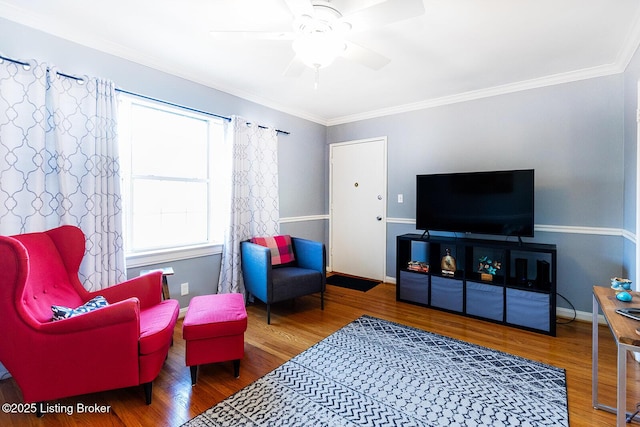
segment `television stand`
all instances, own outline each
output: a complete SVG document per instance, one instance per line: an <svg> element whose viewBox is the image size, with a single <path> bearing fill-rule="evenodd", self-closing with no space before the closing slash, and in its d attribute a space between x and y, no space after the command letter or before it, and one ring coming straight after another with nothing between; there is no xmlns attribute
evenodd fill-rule
<svg viewBox="0 0 640 427"><path fill-rule="evenodd" d="M396 300L455 313L484 320L555 336L556 332L556 274L557 253L555 245L524 242L520 239L513 241L432 236L425 240L425 233L397 236L396 277ZM448 251L455 260L455 271L443 271L441 261Z"/></svg>

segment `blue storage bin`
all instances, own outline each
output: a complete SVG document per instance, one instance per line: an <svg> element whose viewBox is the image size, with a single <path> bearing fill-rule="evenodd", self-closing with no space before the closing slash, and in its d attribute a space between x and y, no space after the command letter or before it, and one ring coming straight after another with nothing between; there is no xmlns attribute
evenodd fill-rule
<svg viewBox="0 0 640 427"><path fill-rule="evenodd" d="M431 306L459 312L463 312L463 282L460 280L446 278L435 276L431 276Z"/></svg>
<svg viewBox="0 0 640 427"><path fill-rule="evenodd" d="M424 304L428 304L429 296L429 276L423 274L404 271L400 271L400 286L399 291L401 300L414 302Z"/></svg>
<svg viewBox="0 0 640 427"><path fill-rule="evenodd" d="M504 321L504 288L500 286L491 285L467 281L466 284L466 313L472 315L499 321Z"/></svg>
<svg viewBox="0 0 640 427"><path fill-rule="evenodd" d="M550 331L550 295L543 293L533 292L507 288L506 293L506 301L507 305L506 322L513 324L528 327L548 332Z"/></svg>

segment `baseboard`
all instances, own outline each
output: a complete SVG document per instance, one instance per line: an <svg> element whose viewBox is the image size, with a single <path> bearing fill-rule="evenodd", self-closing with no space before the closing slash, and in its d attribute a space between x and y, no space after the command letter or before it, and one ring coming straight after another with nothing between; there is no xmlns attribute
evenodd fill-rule
<svg viewBox="0 0 640 427"><path fill-rule="evenodd" d="M556 307L556 316L566 319L572 319L574 316L574 311L571 309L560 307ZM592 312L576 311L575 314L575 319L581 321L592 323ZM603 325L607 325L603 315L599 314L598 317L598 323Z"/></svg>
<svg viewBox="0 0 640 427"><path fill-rule="evenodd" d="M184 307L179 310L179 314L178 318L180 319L184 318L188 309L188 307Z"/></svg>

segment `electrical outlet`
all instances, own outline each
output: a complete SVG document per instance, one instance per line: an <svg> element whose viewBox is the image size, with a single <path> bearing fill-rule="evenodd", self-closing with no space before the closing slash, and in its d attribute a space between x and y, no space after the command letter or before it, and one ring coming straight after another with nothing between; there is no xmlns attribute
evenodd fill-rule
<svg viewBox="0 0 640 427"><path fill-rule="evenodd" d="M397 197L397 202L399 203L403 203L403 194L398 194Z"/></svg>
<svg viewBox="0 0 640 427"><path fill-rule="evenodd" d="M187 282L181 284L181 296L184 296L189 294L189 283Z"/></svg>

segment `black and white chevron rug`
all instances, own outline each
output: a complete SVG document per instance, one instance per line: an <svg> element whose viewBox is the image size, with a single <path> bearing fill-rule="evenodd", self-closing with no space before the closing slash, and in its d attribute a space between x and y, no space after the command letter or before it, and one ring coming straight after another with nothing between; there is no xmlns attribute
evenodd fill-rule
<svg viewBox="0 0 640 427"><path fill-rule="evenodd" d="M186 423L187 427L214 426L490 426L569 426L568 417L565 370L491 349L368 316L364 316L349 324L253 383Z"/></svg>

